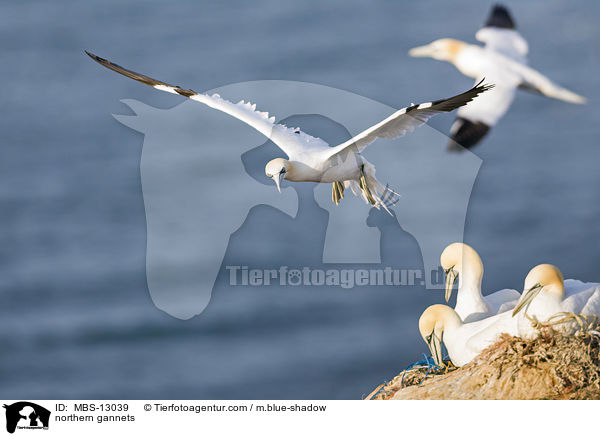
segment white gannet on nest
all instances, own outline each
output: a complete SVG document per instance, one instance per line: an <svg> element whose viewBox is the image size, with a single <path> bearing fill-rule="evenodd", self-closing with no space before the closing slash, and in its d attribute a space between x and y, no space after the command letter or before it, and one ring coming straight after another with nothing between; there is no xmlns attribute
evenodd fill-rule
<svg viewBox="0 0 600 436"><path fill-rule="evenodd" d="M458 242L447 246L441 254L440 262L446 274L445 299L449 301L457 275L459 279L455 311L464 322L470 322L479 320L485 317L512 309L521 295L518 291L511 289L503 289L482 297L481 286L484 269L480 256L471 246Z"/></svg>
<svg viewBox="0 0 600 436"><path fill-rule="evenodd" d="M576 316L593 317L600 316L600 285L596 283L585 283L575 280L564 281L562 273L556 266L548 264L540 264L530 270L525 280L523 293L512 314L518 317L518 330L519 336L527 339L534 338L539 334L539 328L535 328L533 322L549 325L567 335L574 334L580 326Z"/></svg>
<svg viewBox="0 0 600 436"><path fill-rule="evenodd" d="M377 208L382 207L391 213L388 208L396 203L398 194L375 179L375 167L359 153L378 138L396 138L427 122L431 117L439 113L451 111L468 103L480 94L490 89L494 85L482 85L483 80L468 91L450 98L410 106L397 111L382 121L374 125L345 142L332 148L325 141L307 134L296 128L291 128L275 123L275 117L269 117L269 113L256 111L256 106L242 100L236 104L226 100L215 94L208 95L168 84L129 70L86 51L91 58L105 67L159 90L186 97L228 114L249 125L270 139L287 155L289 159L277 158L266 163L265 174L274 180L279 191L281 181L333 183L332 198L337 205L342 197L344 189L350 187L354 195L361 196L369 204Z"/></svg>
<svg viewBox="0 0 600 436"><path fill-rule="evenodd" d="M450 131L452 136L448 146L449 150L463 150L456 143L465 148L473 147L479 142L507 111L512 102L517 88L523 89L568 102L581 104L586 102L585 98L557 85L539 72L526 65L526 56L528 52L528 44L515 29L514 22L505 6L495 5L486 23L476 34L476 39L484 43L484 47L449 38L439 39L429 44L411 49L408 54L414 57L427 57L450 62L463 74L478 80L484 77L497 85L494 90L487 93L479 98L472 104L457 110L457 118Z"/></svg>
<svg viewBox="0 0 600 436"><path fill-rule="evenodd" d="M517 335L517 319L512 317L509 311L477 321L464 323L454 309L442 304L437 304L428 307L419 318L419 330L422 337L427 344L434 360L437 365L443 365L442 343L445 345L452 363L457 366L464 366L484 349L495 342L501 334Z"/></svg>
<svg viewBox="0 0 600 436"><path fill-rule="evenodd" d="M464 322L455 310L447 306L439 304L430 306L424 311L419 320L419 331L429 348L437 365L442 364L442 343L444 344L453 363L457 366L463 366L469 362L484 349L495 342L502 333L527 339L532 339L538 336L543 325L551 327L566 335L571 335L600 314L600 285L596 283L584 283L577 280L563 281L563 277L558 268L552 265L542 264L533 268L526 277L523 293L513 312L507 311L473 322Z"/></svg>

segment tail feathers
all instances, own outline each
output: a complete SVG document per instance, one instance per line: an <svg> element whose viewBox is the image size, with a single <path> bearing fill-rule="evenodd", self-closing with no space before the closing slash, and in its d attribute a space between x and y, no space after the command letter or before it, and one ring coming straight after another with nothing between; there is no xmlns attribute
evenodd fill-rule
<svg viewBox="0 0 600 436"><path fill-rule="evenodd" d="M344 182L344 188L350 188L353 194L358 197L361 197L361 191L358 183L354 180L348 180Z"/></svg>
<svg viewBox="0 0 600 436"><path fill-rule="evenodd" d="M400 195L392 189L388 185L384 185L377 180L375 176L375 167L366 161L360 169L360 176L358 180L348 180L344 181L344 188L350 188L354 195L361 198L369 205L378 209L382 208L392 215L390 208L394 206L399 201Z"/></svg>
<svg viewBox="0 0 600 436"><path fill-rule="evenodd" d="M344 187L351 189L354 195L363 199L365 203L378 209L382 208L391 214L390 208L395 206L401 196L387 185L383 185L377 181L368 185L375 204L371 204L367 195L361 188L359 182L352 180L344 181Z"/></svg>
<svg viewBox="0 0 600 436"><path fill-rule="evenodd" d="M376 195L376 199L383 208L391 215L392 214L389 208L394 207L398 202L400 198L400 194L391 189L387 184L381 196Z"/></svg>

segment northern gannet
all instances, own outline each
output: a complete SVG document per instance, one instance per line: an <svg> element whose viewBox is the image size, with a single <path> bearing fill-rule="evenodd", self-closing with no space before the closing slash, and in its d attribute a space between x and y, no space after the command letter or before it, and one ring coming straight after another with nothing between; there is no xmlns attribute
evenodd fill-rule
<svg viewBox="0 0 600 436"><path fill-rule="evenodd" d="M409 55L415 57L428 57L452 63L462 74L479 80L484 77L496 84L495 89L479 98L472 104L459 109L457 113L457 118L450 130L452 136L447 148L451 150L463 150L456 143L465 148L471 148L479 142L507 111L513 101L515 90L519 88L568 102L581 104L586 102L585 98L557 85L539 72L526 65L526 56L528 52L528 44L515 29L514 21L505 6L495 5L486 23L475 35L477 40L483 42L485 46L472 45L455 39L446 38L437 40L427 45L414 48L409 51Z"/></svg>
<svg viewBox="0 0 600 436"><path fill-rule="evenodd" d="M562 314L567 314L591 316L600 316L600 285L596 283L585 283L575 280L564 281L562 273L556 266L548 264L540 264L531 269L525 280L523 293L512 314L518 318L518 334L524 338L535 338L540 332L533 326L532 321L538 321L542 323L556 321L562 318L566 321L558 323L552 326L564 334L574 334L578 328L578 324L574 319L564 318Z"/></svg>
<svg viewBox="0 0 600 436"><path fill-rule="evenodd" d="M397 111L382 121L374 125L347 141L332 148L328 143L303 132L298 128L291 128L275 123L275 117L270 117L268 113L257 111L256 106L243 100L236 104L221 98L218 94L208 95L168 84L127 69L86 51L91 58L107 68L159 90L186 97L228 114L249 125L270 139L287 155L289 159L277 158L266 163L265 174L274 180L279 191L281 191L281 181L332 183L332 199L337 205L343 196L344 189L350 187L354 195L361 196L369 204L377 208L383 207L389 212L388 207L396 203L398 194L375 179L375 167L359 153L378 138L396 138L427 122L434 115L444 112L449 112L466 104L482 93L493 87L493 85L482 85L483 80L468 91L450 98L410 106Z"/></svg>
<svg viewBox="0 0 600 436"><path fill-rule="evenodd" d="M427 344L434 360L437 365L443 365L442 342L446 347L450 358L454 365L463 366L468 363L485 348L494 343L501 334L505 333L513 336L517 334L517 319L512 317L509 311L474 322L464 323L454 309L442 304L437 304L428 307L419 318L419 330L422 337Z"/></svg>
<svg viewBox="0 0 600 436"><path fill-rule="evenodd" d="M483 297L481 291L481 285L484 270L482 260L476 251L470 246L460 242L447 245L441 255L440 262L446 274L445 299L449 301L457 275L459 279L455 311L464 322L476 321L485 317L512 309L521 295L518 291L511 289L503 289Z"/></svg>

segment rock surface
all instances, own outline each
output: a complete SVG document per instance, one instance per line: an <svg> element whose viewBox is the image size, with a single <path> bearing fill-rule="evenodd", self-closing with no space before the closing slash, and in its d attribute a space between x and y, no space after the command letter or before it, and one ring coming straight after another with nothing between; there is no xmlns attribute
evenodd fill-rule
<svg viewBox="0 0 600 436"><path fill-rule="evenodd" d="M427 368L422 367L405 371L369 396L374 399L541 399L600 399L600 333L595 330L589 330L576 336L565 337L553 331L544 331L538 339L528 341L506 335L501 336L497 342L485 350L466 366L459 368L430 370L426 376Z"/></svg>

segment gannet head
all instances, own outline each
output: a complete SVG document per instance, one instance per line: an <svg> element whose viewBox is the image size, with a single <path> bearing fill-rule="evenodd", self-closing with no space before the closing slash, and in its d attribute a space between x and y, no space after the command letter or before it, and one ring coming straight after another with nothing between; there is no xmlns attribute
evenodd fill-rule
<svg viewBox="0 0 600 436"><path fill-rule="evenodd" d="M447 302L450 299L454 283L459 274L464 275L466 271L473 276L471 278L480 284L483 276L483 264L479 255L473 248L466 244L459 242L448 245L441 254L440 263L446 274L445 291L445 298Z"/></svg>
<svg viewBox="0 0 600 436"><path fill-rule="evenodd" d="M439 60L452 62L457 57L459 53L466 45L464 42L449 38L443 38L426 45L413 48L408 51L409 55L413 57L430 57Z"/></svg>
<svg viewBox="0 0 600 436"><path fill-rule="evenodd" d="M527 276L524 283L524 289L521 297L513 311L513 317L524 308L527 309L535 297L542 292L547 295L550 295L559 300L562 300L564 296L564 281L562 273L556 266L549 264L540 264L531 269Z"/></svg>
<svg viewBox="0 0 600 436"><path fill-rule="evenodd" d="M444 332L447 328L458 327L462 324L460 317L452 308L441 304L437 304L428 307L423 313L419 320L419 330L422 337L427 344L436 365L443 365L442 345Z"/></svg>
<svg viewBox="0 0 600 436"><path fill-rule="evenodd" d="M288 160L281 158L275 158L267 163L265 167L265 173L268 177L273 179L277 185L277 189L281 192L281 188L280 185L282 180L285 179L290 167L290 163Z"/></svg>

